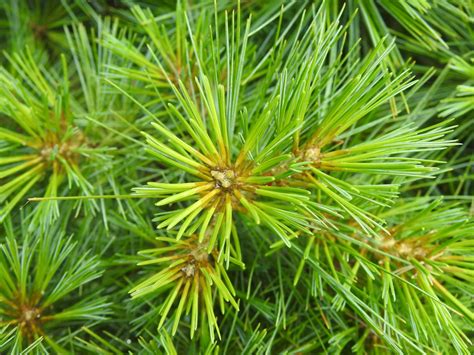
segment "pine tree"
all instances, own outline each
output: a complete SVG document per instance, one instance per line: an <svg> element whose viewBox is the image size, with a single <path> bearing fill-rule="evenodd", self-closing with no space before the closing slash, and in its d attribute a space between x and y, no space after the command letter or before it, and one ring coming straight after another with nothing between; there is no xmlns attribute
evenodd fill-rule
<svg viewBox="0 0 474 355"><path fill-rule="evenodd" d="M3 45L0 81L0 353L91 353L175 354L184 353L246 353L470 354L474 332L473 152L474 6L469 0L409 1L364 0L350 1L176 1L21 1L7 1L0 5L0 35Z"/></svg>

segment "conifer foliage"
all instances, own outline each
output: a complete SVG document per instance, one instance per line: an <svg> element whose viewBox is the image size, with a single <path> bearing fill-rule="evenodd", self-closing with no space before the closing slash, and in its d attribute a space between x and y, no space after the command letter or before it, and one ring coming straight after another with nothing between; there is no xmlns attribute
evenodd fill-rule
<svg viewBox="0 0 474 355"><path fill-rule="evenodd" d="M353 1L161 1L11 1L0 3L0 35L3 45L0 73L0 352L16 354L72 353L103 354L252 353L469 354L474 350L474 232L473 165L474 5L468 0L410 1L361 0Z"/></svg>

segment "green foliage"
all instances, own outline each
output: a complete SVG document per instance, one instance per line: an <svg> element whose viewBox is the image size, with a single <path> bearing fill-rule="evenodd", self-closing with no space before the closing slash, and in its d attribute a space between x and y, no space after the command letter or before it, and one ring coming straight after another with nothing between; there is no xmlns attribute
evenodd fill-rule
<svg viewBox="0 0 474 355"><path fill-rule="evenodd" d="M355 353L360 354L471 353L474 324L473 133L474 92L473 11L471 1L359 0L346 3L335 1L108 1L23 1L7 1L0 5L0 36L4 41L0 72L0 353L131 353L135 354L224 353Z"/></svg>
<svg viewBox="0 0 474 355"><path fill-rule="evenodd" d="M69 99L69 91L68 82L53 86L46 75L42 74L30 53L26 52L24 56L18 55L10 59L12 64L17 70L16 74L17 78L5 71L2 72L0 81L2 95L1 110L8 118L7 127L1 129L1 138L5 142L1 162L3 167L0 177L6 181L2 186L2 202L9 199L0 212L0 218L3 219L15 206L43 177L47 173L49 178L45 192L45 196L56 196L61 181L66 176L87 193L92 188L78 168L77 163L79 156L88 150L85 144L83 135L74 124ZM54 212L58 215L57 205Z"/></svg>
<svg viewBox="0 0 474 355"><path fill-rule="evenodd" d="M18 246L17 237L7 224L5 240L1 246L0 265L0 317L2 327L5 327L0 350L13 353L34 351L43 354L49 348L57 352L65 352L68 347L73 346L74 338L72 328L77 322L95 322L104 320L108 312L105 298L93 293L84 293L83 287L101 276L102 272L97 258L91 257L88 252L80 253L76 242L64 236L64 232L52 229L34 236L24 235L22 244Z"/></svg>
<svg viewBox="0 0 474 355"><path fill-rule="evenodd" d="M206 319L201 321L201 326L208 324L211 341L214 342L214 332L219 330L213 308L213 288L216 288L222 313L224 313L224 301L229 302L238 310L238 306L234 298L235 291L223 265L217 262L217 252L209 252L208 241L199 242L196 238L190 238L186 241L179 241L166 237L162 237L157 240L169 243L167 247L161 246L157 248L143 250L139 253L148 259L139 263L139 265L152 265L161 264L168 265L158 273L140 283L130 291L132 298L144 297L145 295L165 292L169 294L159 310L161 317L158 329L162 326L175 300L179 300L178 306L174 315L174 320L171 335L175 335L182 313L191 314L190 334L191 338L198 329L200 316ZM165 256L172 252L172 256ZM171 286L171 292L167 290ZM206 332L205 328L200 330Z"/></svg>

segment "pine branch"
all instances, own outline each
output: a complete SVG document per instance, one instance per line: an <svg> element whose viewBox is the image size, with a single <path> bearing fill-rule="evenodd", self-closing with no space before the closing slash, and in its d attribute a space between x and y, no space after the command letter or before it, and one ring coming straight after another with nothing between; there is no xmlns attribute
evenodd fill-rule
<svg viewBox="0 0 474 355"><path fill-rule="evenodd" d="M2 285L0 289L0 324L11 330L5 334L1 350L17 352L27 351L37 347L46 351L44 347L46 343L54 349L64 351L64 341L68 335L68 329L77 322L103 321L108 312L108 303L96 294L74 301L73 295L77 296L80 289L100 277L102 273L97 259L86 254L79 256L77 246L60 231L52 229L36 237L24 236L23 243L19 246L12 231L8 227L5 241L0 247L0 281Z"/></svg>

